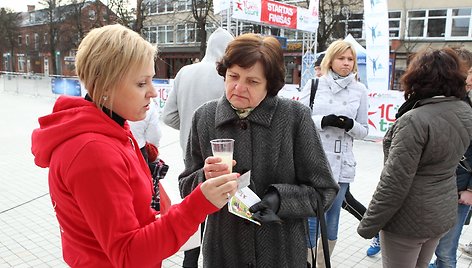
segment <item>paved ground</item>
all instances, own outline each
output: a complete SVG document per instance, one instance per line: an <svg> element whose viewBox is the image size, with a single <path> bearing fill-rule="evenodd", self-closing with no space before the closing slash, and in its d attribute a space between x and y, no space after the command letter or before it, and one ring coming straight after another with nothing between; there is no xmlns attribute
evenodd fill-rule
<svg viewBox="0 0 472 268"><path fill-rule="evenodd" d="M49 199L47 179L47 170L36 167L33 162L33 157L30 152L30 138L31 132L37 125L37 117L50 112L55 98L48 94L33 94L41 96L32 96L14 91L6 91L4 86L0 84L0 125L2 129L0 136L2 142L0 152L0 267L67 267L62 259L61 248L58 225ZM356 230L359 221L342 210L339 232L339 238L332 259L333 267L381 267L381 256L366 257L365 252L370 242L357 235ZM362 141L355 141L355 152L358 162L356 181L351 186L351 192L364 204L368 203L377 183L382 166L382 151L380 142ZM163 136L160 149L163 158L171 167L166 179L170 185L174 185L174 193L177 193L176 182L177 176L182 169L181 152L178 140L178 132L163 125ZM163 267L181 267L183 253L178 253L163 262ZM463 255L459 255L458 267L471 267L472 258ZM472 233L467 225L461 238L462 243L472 242Z"/></svg>

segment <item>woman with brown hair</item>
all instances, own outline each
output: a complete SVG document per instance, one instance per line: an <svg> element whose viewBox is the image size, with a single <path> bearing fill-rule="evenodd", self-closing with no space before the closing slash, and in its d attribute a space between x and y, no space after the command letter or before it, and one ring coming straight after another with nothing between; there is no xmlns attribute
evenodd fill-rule
<svg viewBox="0 0 472 268"><path fill-rule="evenodd" d="M426 49L415 56L401 80L402 86L405 90L405 103L399 108L396 121L384 136L385 163L378 185L368 209L358 227L358 233L365 238L371 238L380 231L383 267L427 267L440 238L454 226L457 213L456 167L467 148L472 137L472 108L461 99L465 96L465 68L455 52L449 48L437 49Z"/></svg>
<svg viewBox="0 0 472 268"><path fill-rule="evenodd" d="M263 200L250 208L254 219L261 222L260 226L229 213L227 207L208 217L202 249L204 267L210 268L271 267L289 268L306 266L306 217L315 216L317 211L317 196L321 196L322 204L326 209L331 205L338 188L333 179L314 124L310 117L310 109L297 102L287 99L279 98L277 94L284 84L285 71L282 48L275 37L265 37L255 34L242 34L230 42L222 59L217 65L218 73L225 78L225 94L220 99L208 102L199 108L194 114L186 153L185 170L178 178L182 196L189 194L195 186L204 181L211 181L216 176L229 173L228 165L219 163L222 159L212 156L210 140L221 138L234 139L234 159L237 163L232 170L242 174L249 170L251 171L249 188Z"/></svg>

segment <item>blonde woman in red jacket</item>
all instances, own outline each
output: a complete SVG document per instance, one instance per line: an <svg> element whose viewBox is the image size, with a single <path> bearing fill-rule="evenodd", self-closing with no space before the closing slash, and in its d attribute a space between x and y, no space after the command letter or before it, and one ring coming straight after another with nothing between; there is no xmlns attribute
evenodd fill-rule
<svg viewBox="0 0 472 268"><path fill-rule="evenodd" d="M77 74L88 92L85 98L63 96L58 98L50 115L39 118L40 127L32 133L32 150L37 165L49 169L49 184L51 199L60 225L64 261L72 267L160 267L162 260L174 254L197 229L207 216L225 205L228 197L236 192L236 173L224 175L202 183L178 205L172 207L168 213L160 217L155 217L158 213L150 207L153 186L149 170L129 129L127 120L135 121L144 119L152 97L156 96L151 80L154 75L155 48L138 34L121 25L112 25L92 30L81 42L76 59Z"/></svg>

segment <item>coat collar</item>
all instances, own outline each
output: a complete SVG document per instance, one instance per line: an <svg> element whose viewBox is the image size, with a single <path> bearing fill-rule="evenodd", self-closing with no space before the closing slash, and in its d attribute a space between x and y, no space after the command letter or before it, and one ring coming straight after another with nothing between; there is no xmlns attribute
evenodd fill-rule
<svg viewBox="0 0 472 268"><path fill-rule="evenodd" d="M446 96L435 96L433 97L420 100L416 103L415 107L423 106L424 105L437 103L453 101L459 101L460 99L454 96L444 97Z"/></svg>
<svg viewBox="0 0 472 268"><path fill-rule="evenodd" d="M267 95L265 99L252 111L246 119L247 120L254 123L269 127L279 101L279 98L276 96L271 96ZM230 122L240 120L235 110L231 106L225 95L218 100L216 109L215 120L215 126L218 127L225 124Z"/></svg>
<svg viewBox="0 0 472 268"><path fill-rule="evenodd" d="M334 80L333 75L331 69L328 74L325 75L326 79L327 82L330 89L333 94L337 94L340 91L347 88L355 79L355 74L353 73L350 74L345 78Z"/></svg>

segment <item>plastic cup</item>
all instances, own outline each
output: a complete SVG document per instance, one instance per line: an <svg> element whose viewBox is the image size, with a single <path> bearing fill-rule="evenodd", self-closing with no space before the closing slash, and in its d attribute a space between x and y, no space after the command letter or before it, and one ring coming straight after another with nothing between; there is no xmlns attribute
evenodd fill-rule
<svg viewBox="0 0 472 268"><path fill-rule="evenodd" d="M222 163L227 165L231 174L232 171L234 143L234 139L215 139L210 141L212 149L213 155L213 156L222 158Z"/></svg>

